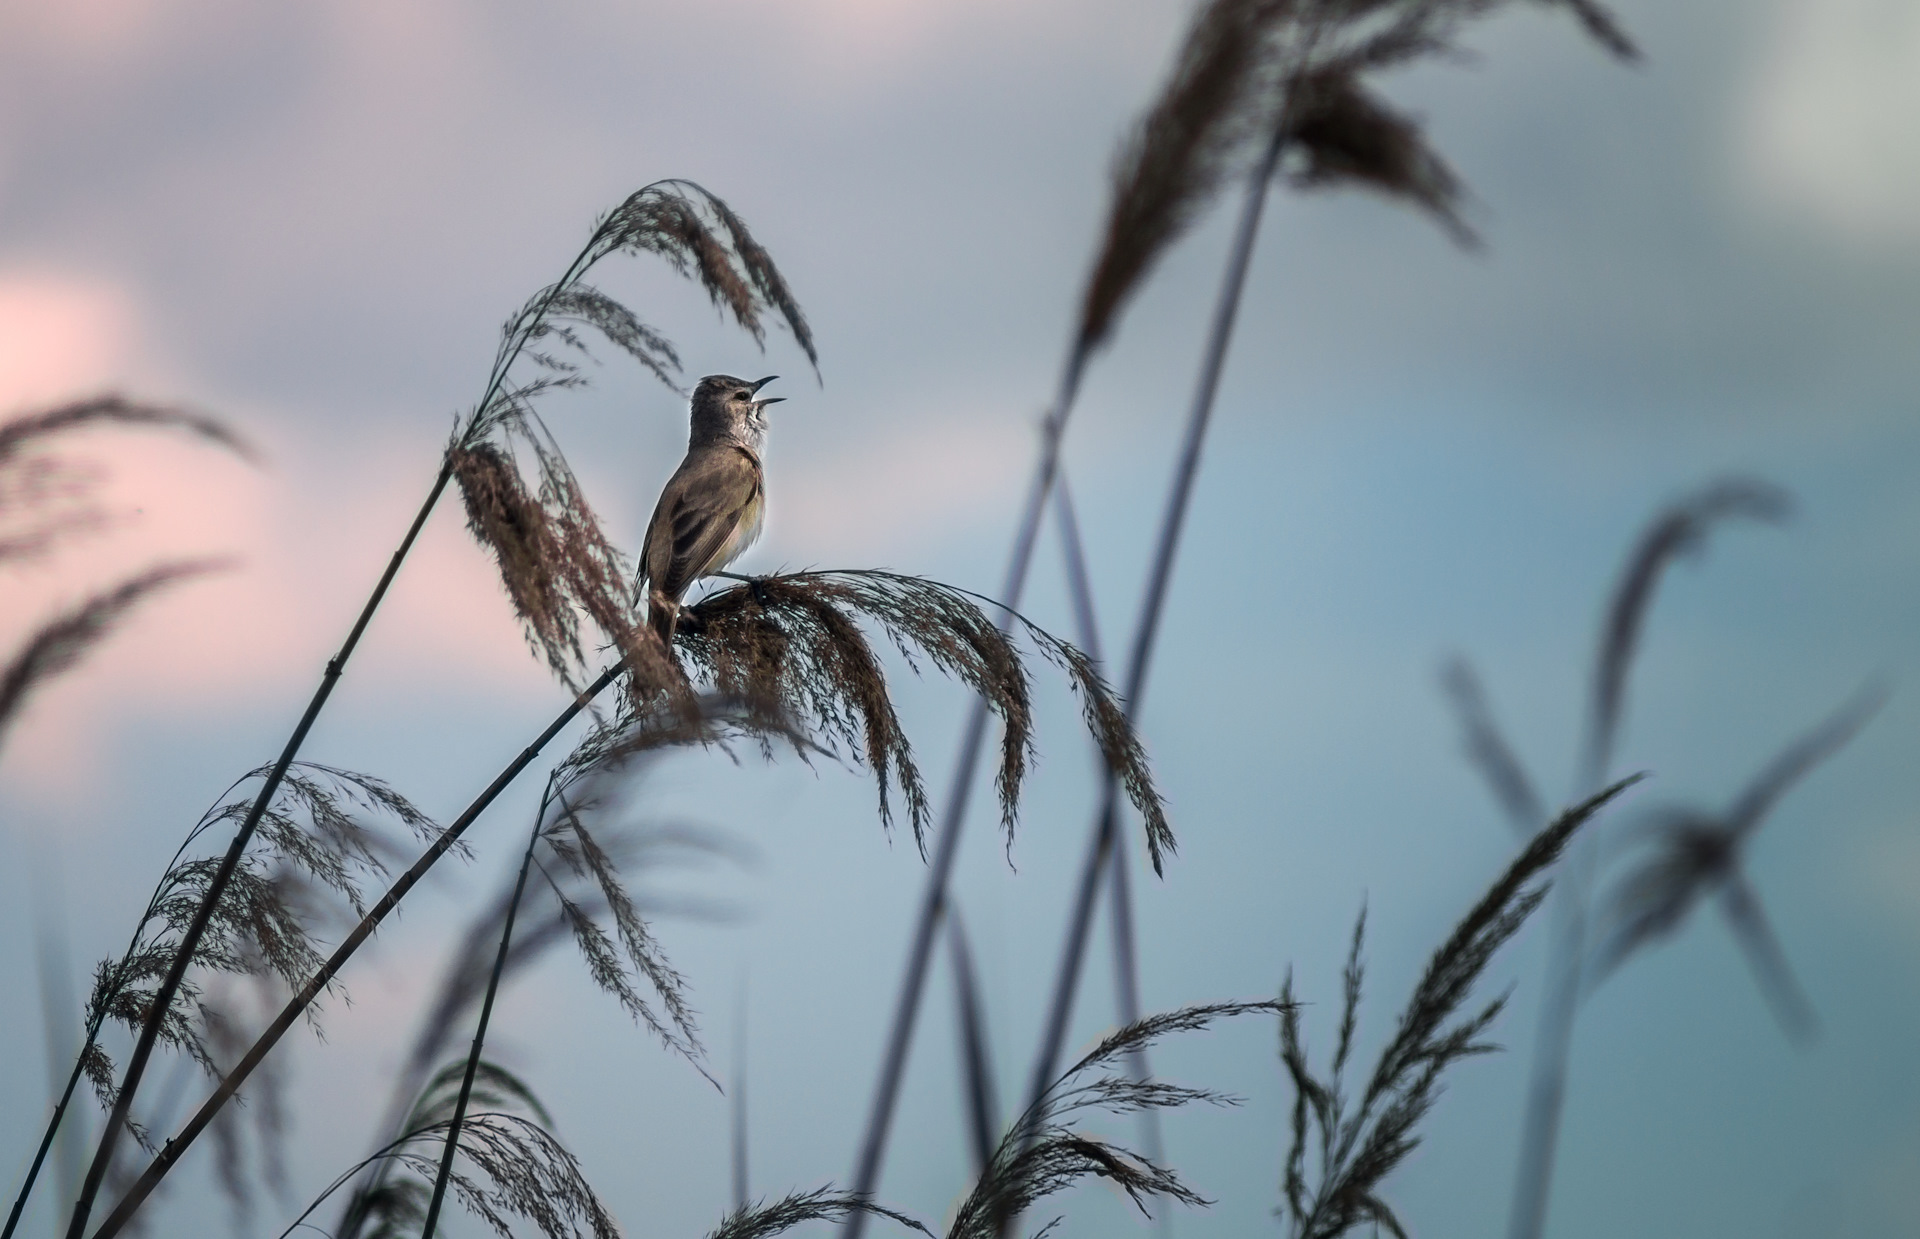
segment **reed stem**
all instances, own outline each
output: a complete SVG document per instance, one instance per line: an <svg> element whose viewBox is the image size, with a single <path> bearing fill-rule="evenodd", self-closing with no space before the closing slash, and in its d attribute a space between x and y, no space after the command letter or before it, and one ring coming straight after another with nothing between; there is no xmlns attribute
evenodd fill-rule
<svg viewBox="0 0 1920 1239"><path fill-rule="evenodd" d="M1137 722L1152 655L1205 440L1269 188L1287 141L1288 126L1277 124L1259 165L1252 174L1219 291L1179 461L1175 470L1134 637L1123 694L1128 724ZM1045 1030L1030 1082L1028 1106L1039 1106L1055 1074L1070 1017L1103 868L1114 850L1117 832L1119 784L1111 768L1105 772L1104 786L1075 897Z"/></svg>
<svg viewBox="0 0 1920 1239"><path fill-rule="evenodd" d="M81 1239L94 1201L102 1185L165 1019L215 910L261 820L375 613L452 475L451 458L444 460L425 500L337 654L327 662L321 682L229 846L182 939L143 1024L68 1227L68 1239Z"/></svg>
<svg viewBox="0 0 1920 1239"><path fill-rule="evenodd" d="M621 674L623 664L616 664L606 670L578 696L489 785L365 915L324 964L288 1002L178 1134L166 1144L94 1234L92 1239L107 1239L119 1233L148 1196L313 1001L399 902L513 780L538 757L543 748Z"/></svg>
<svg viewBox="0 0 1920 1239"><path fill-rule="evenodd" d="M876 1188L899 1087L917 1019L936 933L946 910L948 886L983 745L988 717L987 700L977 698L963 734L939 834L917 917L874 1096L853 1179L853 1195L868 1201ZM1075 351L1065 369L1058 394L1042 428L1042 452L1024 506L1000 600L1005 612L999 626L1004 633L1011 627L1013 610L1019 607L1046 503L1058 473L1061 441L1084 368L1085 354ZM866 1222L866 1212L855 1212L846 1222L849 1239L859 1239Z"/></svg>
<svg viewBox="0 0 1920 1239"><path fill-rule="evenodd" d="M498 950L488 982L454 1112L450 1121L441 1163L438 1169L423 1227L422 1239L433 1239L469 1102L495 1000L508 956L519 902L524 892L534 853L555 789L554 775L550 774L546 791L542 797L523 857L513 894L507 908Z"/></svg>

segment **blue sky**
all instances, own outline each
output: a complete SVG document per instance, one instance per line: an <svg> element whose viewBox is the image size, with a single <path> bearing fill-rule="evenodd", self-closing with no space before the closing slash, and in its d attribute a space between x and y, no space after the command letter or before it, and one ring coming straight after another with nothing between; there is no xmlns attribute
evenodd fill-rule
<svg viewBox="0 0 1920 1239"><path fill-rule="evenodd" d="M1598 992L1581 1021L1550 1234L1910 1235L1919 1223L1920 862L1912 689L1920 669L1920 140L1920 16L1898 0L1621 5L1648 59L1623 70L1551 14L1520 8L1470 40L1480 58L1394 81L1471 186L1485 252L1463 255L1422 219L1356 195L1278 199L1264 227L1142 724L1182 842L1163 882L1138 875L1144 995L1150 1007L1271 995L1294 965L1313 1044L1330 1042L1344 939L1364 899L1371 933L1362 1051L1379 1044L1426 954L1509 857L1513 837L1460 755L1435 672L1451 652L1473 657L1516 746L1550 794L1570 792L1588 660L1607 581L1655 507L1726 473L1769 478L1799 501L1787 526L1729 526L1663 586L1632 688L1619 768L1655 772L1639 802L1725 803L1769 754L1878 674L1896 691L1872 726L1784 802L1756 841L1750 871L1824 1030L1805 1051L1779 1033L1721 920L1701 915ZM219 0L0 5L0 403L14 409L109 385L219 411L264 448L259 472L174 442L85 441L134 520L6 583L5 633L162 551L234 551L240 570L169 598L30 708L0 756L0 927L24 948L1 956L0 1170L24 1168L47 1092L32 953L36 902L56 904L76 966L111 952L179 835L221 786L274 751L428 481L452 416L477 394L501 319L566 262L598 212L658 176L694 177L737 206L785 269L820 338L822 384L781 335L760 356L689 288L639 263L610 281L681 345L688 372L780 373L768 536L741 567L881 565L992 591L1101 213L1111 150L1165 71L1186 7L732 0L699 6L580 4L560 13L445 3L250 6ZM664 916L660 932L697 993L717 1063L730 1063L745 993L754 1189L770 1193L847 1178L924 868L906 838L883 838L857 772L679 758L636 789L635 814L708 823L752 844L757 861L658 877L657 889L727 905L726 921ZM443 509L310 744L313 758L384 775L434 814L451 815L565 698L526 653L486 561ZM495 1046L534 1082L630 1233L704 1234L729 1204L726 1103L555 956L503 998ZM1164 263L1092 374L1066 449L1112 649L1132 609L1226 236L1212 216ZM533 794L522 787L476 829L477 860L434 881L345 978L352 998L289 1054L294 1194L302 1200L360 1153L458 912L499 882ZM1063 686L1045 685L1041 764L1009 863L984 816L970 821L958 890L980 962L1005 1102L1026 1072L1089 810L1090 759ZM1487 987L1517 986L1495 1036L1512 1050L1461 1067L1389 1197L1417 1234L1487 1233L1504 1225L1545 934L1535 926L1496 963ZM1287 1104L1269 1025L1245 1024L1169 1046L1155 1061L1169 1078L1242 1094L1245 1106L1173 1119L1168 1153L1217 1206L1175 1218L1180 1235L1251 1235L1272 1224ZM677 397L611 362L553 420L596 505L630 546L684 443ZM937 1222L966 1182L947 981L936 976L881 1196ZM901 685L915 747L940 793L966 702L948 684ZM199 1165L184 1169L157 1232L226 1224ZM1133 1226L1098 1187L1069 1199L1065 1236ZM1108 969L1096 955L1072 1032L1080 1044L1112 1023ZM1062 633L1071 623L1048 540L1029 613Z"/></svg>

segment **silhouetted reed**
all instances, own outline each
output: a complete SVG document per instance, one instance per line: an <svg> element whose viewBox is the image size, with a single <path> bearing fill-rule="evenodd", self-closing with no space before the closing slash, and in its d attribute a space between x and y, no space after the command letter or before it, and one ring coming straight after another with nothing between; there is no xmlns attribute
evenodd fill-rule
<svg viewBox="0 0 1920 1239"><path fill-rule="evenodd" d="M95 428L144 428L177 429L228 450L248 461L257 460L253 448L222 422L189 410L135 402L110 394L66 403L0 423L0 563L40 556L65 537L102 528L108 516L89 501L99 479L97 473L41 450L68 434ZM24 528L14 523L27 517Z"/></svg>
<svg viewBox="0 0 1920 1239"><path fill-rule="evenodd" d="M1655 808L1640 818L1636 841L1645 845L1642 859L1619 878L1601 904L1597 940L1585 965L1585 985L1595 986L1636 952L1677 931L1696 904L1715 895L1768 1003L1788 1035L1805 1042L1818 1026L1811 1004L1793 977L1757 895L1742 868L1742 853L1778 799L1803 777L1846 744L1885 703L1886 690L1876 686L1864 690L1824 721L1791 743L1760 770L1728 808L1719 813L1673 806Z"/></svg>
<svg viewBox="0 0 1920 1239"><path fill-rule="evenodd" d="M1122 1190L1144 1215L1150 1200L1168 1200L1190 1205L1208 1204L1169 1167L1071 1126L1092 1113L1124 1114L1181 1107L1198 1101L1229 1106L1238 1101L1215 1091L1135 1079L1121 1064L1168 1034L1202 1030L1218 1020L1256 1013L1283 1014L1291 1008L1283 1001L1196 1005L1150 1016L1117 1029L1053 1080L1002 1136L948 1229L947 1239L990 1239L1037 1202L1089 1178L1102 1178Z"/></svg>
<svg viewBox="0 0 1920 1239"><path fill-rule="evenodd" d="M1354 1046L1363 981L1364 908L1356 922L1345 968L1341 1019L1328 1075L1317 1078L1308 1062L1290 971L1282 987L1281 1059L1293 1085L1292 1139L1283 1174L1284 1210L1296 1239L1332 1239L1367 1224L1404 1238L1406 1230L1379 1193L1383 1182L1421 1143L1416 1129L1438 1099L1445 1071L1460 1060L1498 1048L1481 1038L1507 1003L1505 994L1466 1016L1458 1016L1487 965L1545 898L1549 883L1539 877L1558 860L1570 839L1607 803L1642 777L1633 775L1565 811L1532 840L1453 930L1429 961L1356 1103L1350 1109L1343 1076ZM1310 1150L1317 1183L1307 1177Z"/></svg>
<svg viewBox="0 0 1920 1239"><path fill-rule="evenodd" d="M127 614L150 596L180 582L229 567L225 560L200 560L162 564L130 578L47 621L38 628L0 672L0 740L34 689L76 665L92 647L109 635Z"/></svg>
<svg viewBox="0 0 1920 1239"><path fill-rule="evenodd" d="M923 1234L932 1234L925 1226L907 1215L852 1194L839 1192L829 1186L805 1191L793 1192L770 1203L763 1201L734 1209L706 1239L764 1239L810 1221L842 1222L853 1216L878 1215Z"/></svg>
<svg viewBox="0 0 1920 1239"><path fill-rule="evenodd" d="M144 1148L153 1151L155 1143L122 1102L114 1081L114 1063L99 1039L107 1024L119 1024L135 1035L148 1024L157 1024L159 1041L186 1056L216 1082L224 1075L210 1042L224 1018L205 993L206 978L276 978L290 987L302 981L320 962L315 936L329 894L357 912L363 910L361 883L381 872L393 846L360 820L369 814L397 822L419 836L432 834L433 824L390 786L371 776L310 763L292 766L274 803L262 815L258 842L235 869L226 895L193 948L190 964L160 1010L160 981L166 976L214 872L214 861L189 854L202 836L248 812L253 799L225 799L266 773L264 766L237 780L188 832L153 891L124 953L97 965L86 1009L82 1048L43 1137L42 1151L51 1143L82 1076L90 1082L104 1107L117 1115ZM30 1172L10 1216L17 1221L34 1181Z"/></svg>
<svg viewBox="0 0 1920 1239"><path fill-rule="evenodd" d="M1623 721L1629 678L1656 588L1668 569L1681 558L1701 550L1709 533L1722 521L1735 517L1772 522L1783 520L1792 506L1786 493L1764 482L1731 477L1712 483L1658 512L1638 539L1616 581L1602 619L1589 693L1586 726L1576 764L1577 789L1591 789L1607 777ZM1577 1009L1593 959L1588 906L1595 862L1592 840L1574 851L1554 899L1556 924L1542 1004L1509 1227L1509 1239L1537 1239L1544 1229ZM1496 726L1476 677L1464 660L1455 660L1444 673L1445 686L1461 719L1466 751L1516 828L1531 831L1539 800L1534 784ZM1704 877L1700 856L1686 858L1670 850L1656 855L1627 888L1649 896L1658 888L1670 897ZM1836 744L1823 730L1779 760L1812 763L1806 744ZM1684 828L1667 839L1680 852L1701 845L1708 835ZM1750 917L1737 893L1732 914L1760 926L1756 902ZM1616 904L1611 933L1635 915ZM1764 926L1743 931L1742 943L1758 943ZM1660 868L1679 885L1653 876Z"/></svg>
<svg viewBox="0 0 1920 1239"><path fill-rule="evenodd" d="M427 1217L428 1183L441 1168L434 1149L449 1142L456 1105L469 1099L489 1108L458 1124L458 1161L447 1177L464 1207L504 1239L512 1239L511 1219L524 1219L548 1239L618 1238L620 1228L585 1178L576 1159L553 1134L551 1117L522 1079L495 1064L485 1063L470 1073L465 1063L454 1063L431 1079L409 1114L401 1135L336 1178L279 1236L287 1239L337 1192L375 1165L385 1169L376 1189L356 1196L352 1208L357 1232L369 1239L393 1239L418 1234Z"/></svg>
<svg viewBox="0 0 1920 1239"><path fill-rule="evenodd" d="M114 394L59 405L0 423L0 564L40 557L65 538L104 527L107 515L90 501L97 478L82 468L42 450L69 434L97 428L173 428L230 450L245 460L255 460L252 448L222 422L188 410L129 401ZM34 689L74 666L143 600L170 585L226 567L225 560L203 559L162 564L129 578L42 623L0 671L0 741ZM7 1235L17 1222L10 1218Z"/></svg>

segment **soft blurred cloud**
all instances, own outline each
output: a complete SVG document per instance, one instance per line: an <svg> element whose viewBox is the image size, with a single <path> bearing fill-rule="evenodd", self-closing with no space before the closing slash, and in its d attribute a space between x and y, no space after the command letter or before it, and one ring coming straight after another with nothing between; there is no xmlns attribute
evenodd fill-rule
<svg viewBox="0 0 1920 1239"><path fill-rule="evenodd" d="M56 612L156 563L205 557L229 560L226 571L181 585L143 607L74 671L32 698L4 753L4 765L18 789L48 799L81 790L102 775L110 755L100 742L119 718L174 711L201 717L299 696L343 634L411 517L429 479L411 453L374 443L351 461L303 471L297 444L257 470L200 444L158 433L93 432L64 441L60 452L104 478L98 501L112 519L104 533L64 544L42 560L12 566L0 602L0 638L12 649ZM380 693L400 699L453 686L499 693L510 700L541 691L545 675L534 666L490 563L460 523L457 495L451 495L421 536L355 667Z"/></svg>
<svg viewBox="0 0 1920 1239"><path fill-rule="evenodd" d="M1754 188L1776 208L1858 249L1892 241L1911 251L1920 247L1920 142L1915 142L1914 119L1920 112L1920 8L1906 0L1789 0L1777 11L1747 99L1741 153Z"/></svg>
<svg viewBox="0 0 1920 1239"><path fill-rule="evenodd" d="M121 380L134 352L137 338L137 317L128 293L112 282L64 273L0 269L0 414L81 391L106 386Z"/></svg>

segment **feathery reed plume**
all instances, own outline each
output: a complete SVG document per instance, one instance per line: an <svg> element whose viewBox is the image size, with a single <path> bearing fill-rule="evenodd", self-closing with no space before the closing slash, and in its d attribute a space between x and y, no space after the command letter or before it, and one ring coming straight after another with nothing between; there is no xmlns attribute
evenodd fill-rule
<svg viewBox="0 0 1920 1239"><path fill-rule="evenodd" d="M705 598L685 613L678 642L698 671L723 695L806 722L823 745L843 745L875 773L882 823L892 822L888 783L897 785L922 854L929 807L911 749L892 706L879 658L854 617L871 620L916 671L921 657L973 690L1004 723L997 783L1007 846L1011 846L1021 784L1033 755L1029 674L1016 648L981 608L979 595L921 578L868 570L807 572L760 577ZM1043 658L1065 672L1082 705L1085 723L1143 819L1156 871L1175 842L1138 738L1096 668L1082 652L1014 613L1014 618Z"/></svg>
<svg viewBox="0 0 1920 1239"><path fill-rule="evenodd" d="M1109 338L1120 308L1171 244L1188 230L1232 172L1245 141L1255 131L1265 83L1267 42L1296 6L1286 0L1212 0L1196 14L1166 87L1122 147L1113 170L1113 200L1099 254L1084 292L1074 350L1087 354Z"/></svg>
<svg viewBox="0 0 1920 1239"><path fill-rule="evenodd" d="M1604 779L1619 731L1627 680L1654 591L1665 570L1680 557L1700 552L1714 524L1735 516L1779 524L1791 513L1791 496L1776 486L1752 479L1729 478L1713 483L1661 512L1645 530L1617 584L1605 620L1594 675L1583 779L1593 785Z"/></svg>
<svg viewBox="0 0 1920 1239"><path fill-rule="evenodd" d="M76 665L91 648L107 636L122 618L148 596L181 581L227 568L228 560L198 560L159 565L93 597L43 624L0 671L0 739L34 689Z"/></svg>
<svg viewBox="0 0 1920 1239"><path fill-rule="evenodd" d="M1817 726L1791 743L1758 772L1732 805L1720 813L1673 807L1655 810L1643 824L1641 834L1650 844L1649 854L1622 876L1602 904L1600 937L1587 964L1587 987L1595 986L1637 951L1676 932L1697 903L1715 894L1770 1006L1788 1035L1804 1041L1813 1035L1817 1023L1811 1005L1792 975L1749 879L1741 869L1741 853L1778 799L1805 775L1844 746L1886 701L1886 689L1871 685Z"/></svg>
<svg viewBox="0 0 1920 1239"><path fill-rule="evenodd" d="M829 1186L802 1192L793 1192L769 1204L764 1201L735 1208L706 1239L764 1239L810 1221L842 1221L850 1217L871 1214L882 1216L923 1234L932 1235L924 1225L906 1215L856 1195L836 1192Z"/></svg>
<svg viewBox="0 0 1920 1239"><path fill-rule="evenodd" d="M430 1142L433 1129L446 1130L467 1068L465 1060L446 1064L423 1083L399 1126L400 1135L336 1179L284 1233L290 1234L329 1197L370 1169L375 1171L369 1182L351 1193L337 1236L360 1235L368 1239L400 1239L418 1234L426 1218L429 1189L413 1164L386 1156L389 1151L404 1144ZM470 1102L494 1112L513 1111L551 1131L555 1123L533 1090L514 1073L486 1059L478 1060L468 1094Z"/></svg>
<svg viewBox="0 0 1920 1239"><path fill-rule="evenodd" d="M1403 1239L1407 1232L1379 1194L1383 1181L1421 1142L1415 1130L1440 1096L1442 1075L1454 1062L1498 1048L1480 1039L1507 1002L1505 995L1456 1020L1484 968L1545 898L1547 882L1532 882L1560 856L1570 838L1610 800L1644 776L1632 776L1569 809L1536 836L1456 927L1430 960L1400 1018L1395 1035L1383 1049L1356 1106L1349 1110L1343 1077L1354 1043L1363 978L1364 908L1357 920L1343 976L1342 1014L1329 1075L1318 1079L1308 1064L1290 970L1281 990L1280 1056L1295 1089L1291 1143L1283 1174L1285 1205L1295 1239L1333 1239L1361 1225L1371 1224ZM1318 1185L1308 1185L1308 1144L1314 1143Z"/></svg>
<svg viewBox="0 0 1920 1239"><path fill-rule="evenodd" d="M705 1055L689 998L686 978L671 966L620 878L615 865L582 818L582 807L569 802L563 788L557 792L561 809L551 824L541 829L539 838L575 878L592 887L614 922L615 932L610 935L590 912L572 900L543 864L542 873L596 985L615 998L635 1021L648 1029L668 1049L683 1056L711 1080L703 1062ZM663 1013L656 1012L634 983L642 977L660 1001Z"/></svg>
<svg viewBox="0 0 1920 1239"><path fill-rule="evenodd" d="M462 1128L458 1149L462 1162L449 1177L454 1192L466 1209L504 1239L513 1239L512 1219L523 1219L549 1239L619 1239L621 1229L582 1173L578 1161L540 1121L515 1113L489 1111L473 1114ZM444 1113L453 1098L442 1096L406 1134L336 1178L279 1237L289 1238L330 1196L376 1161L393 1161L412 1176L424 1178L434 1173L437 1165L429 1149L446 1139L452 1120L427 1116ZM387 1239L412 1234L424 1217L420 1199L426 1188L414 1178L389 1178L386 1194L368 1207L375 1211L369 1235Z"/></svg>
<svg viewBox="0 0 1920 1239"><path fill-rule="evenodd" d="M389 845L357 820L365 812L388 817L420 835L432 831L432 822L391 787L372 776L304 762L293 769L274 805L263 814L262 845L244 859L191 956L201 975L296 981L319 959L312 938L319 911L311 892L331 891L359 909L361 880L380 871ZM206 832L248 811L246 799L217 804L202 816L173 855L120 959L97 964L81 1049L2 1234L11 1236L34 1184L36 1173L83 1076L102 1102L150 1150L152 1144L113 1084L114 1064L98 1040L107 1022L118 1022L135 1032L156 1022L160 1039L217 1080L223 1075L207 1042L222 1017L203 996L199 976L185 972L160 1013L157 981L181 949L179 935L203 897L213 869L210 859L187 859L191 848ZM219 800L267 772L263 766L235 781Z"/></svg>
<svg viewBox="0 0 1920 1239"><path fill-rule="evenodd" d="M287 774L274 804L262 816L256 847L243 859L193 953L193 967L176 988L160 1022L160 1041L196 1062L214 1080L223 1076L208 1039L219 1020L204 998L202 977L276 978L290 987L302 981L321 961L313 933L318 918L312 895L329 891L358 914L364 914L363 881L386 872L383 857L393 848L360 819L369 813L390 817L419 837L430 837L436 829L430 819L384 782L371 776L312 763L298 763ZM248 812L251 796L217 805L197 822L153 893L130 946L117 960L100 960L86 1014L89 1031L81 1065L105 1108L117 1106L113 1061L98 1041L99 1031L110 1021L137 1032L152 1016L160 982L180 946L181 934L205 893L216 863L211 858L188 858L190 848L203 834ZM228 793L266 774L264 766L243 777Z"/></svg>
<svg viewBox="0 0 1920 1239"><path fill-rule="evenodd" d="M585 350L576 325L592 326L663 379L678 363L669 343L583 279L595 264L614 253L654 253L699 282L757 341L764 339L764 312L777 310L809 357L817 361L810 332L785 282L737 216L716 197L693 182L673 180L643 187L602 220L558 282L536 295L508 322L482 395L456 433L427 496L322 679L209 885L201 908L185 932L178 958L161 985L154 1019L141 1029L120 1090L122 1106L130 1105L160 1034L159 1013L167 1008L204 930L263 813L432 511L460 464L468 464L462 479L498 477L470 461L483 444L494 446L494 461L508 460L515 440L531 447L539 468L537 549L561 554L535 563L563 570L561 597L580 608L618 645L632 673L686 714L693 709L667 652L632 638L618 591L607 590L619 564L533 405L540 392L582 383L579 364L538 345ZM68 1229L68 1239L82 1239L125 1118L124 1109L104 1130ZM556 618L530 635L565 681L571 628ZM543 592L509 576L507 588L517 604ZM514 373L523 353L547 373L523 382ZM504 572L524 548L514 545L495 549ZM521 528L479 520L476 529Z"/></svg>
<svg viewBox="0 0 1920 1239"><path fill-rule="evenodd" d="M110 394L72 402L0 423L0 469L10 464L24 451L47 438L67 432L99 426L147 427L179 429L225 448L248 461L258 460L254 449L243 438L219 420L184 409L129 400L118 395Z"/></svg>
<svg viewBox="0 0 1920 1239"><path fill-rule="evenodd" d="M1735 516L1772 522L1782 521L1792 508L1788 494L1766 482L1730 477L1708 485L1657 513L1632 551L1612 593L1604 618L1591 682L1587 726L1577 772L1576 793L1590 791L1606 779L1623 716L1627 681L1654 593L1667 568L1684 555L1698 552L1717 522ZM1538 1024L1508 1239L1538 1239L1543 1233L1586 955L1589 889L1592 881L1592 847L1576 848L1554 898L1554 933Z"/></svg>
<svg viewBox="0 0 1920 1239"><path fill-rule="evenodd" d="M390 913L442 856L460 845L461 836L510 783L537 758L546 745L625 672L617 663L585 688L552 721L430 845L342 939L333 952L301 985L180 1131L159 1151L96 1231L92 1239L109 1239L127 1225L145 1200L278 1043ZM612 754L617 762L653 747L711 740L712 729L690 727L677 712L632 715L632 733L615 745L599 741L581 745L584 751ZM770 725L760 713L738 725L744 733L758 734Z"/></svg>
<svg viewBox="0 0 1920 1239"><path fill-rule="evenodd" d="M1195 1102L1234 1106L1238 1100L1214 1091L1136 1079L1119 1067L1124 1060L1169 1034L1202 1030L1218 1020L1256 1013L1284 1014L1289 1008L1284 1000L1196 1005L1150 1016L1117 1029L1055 1079L1002 1137L948 1229L947 1239L991 1239L1034 1204L1090 1176L1104 1178L1122 1190L1145 1216L1149 1199L1163 1198L1189 1205L1209 1204L1172 1170L1141 1155L1070 1127L1071 1120L1095 1112L1118 1114L1175 1108Z"/></svg>
<svg viewBox="0 0 1920 1239"><path fill-rule="evenodd" d="M1261 181L1273 176L1289 152L1299 156L1289 180L1302 190L1354 184L1405 200L1431 213L1458 241L1473 240L1458 211L1463 186L1427 142L1418 122L1392 109L1362 84L1362 78L1416 62L1456 55L1460 27L1504 5L1495 0L1210 0L1194 18L1167 84L1120 149L1113 173L1113 202L1098 256L1086 286L1074 348L1083 357L1110 337L1121 308L1166 250L1186 232L1234 174L1258 166ZM1625 60L1638 53L1608 11L1589 0L1560 0L1606 50ZM1267 145L1271 156L1255 160L1252 150Z"/></svg>

